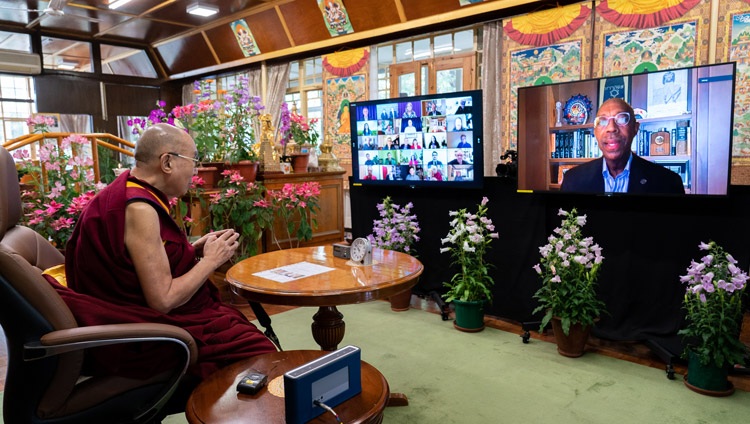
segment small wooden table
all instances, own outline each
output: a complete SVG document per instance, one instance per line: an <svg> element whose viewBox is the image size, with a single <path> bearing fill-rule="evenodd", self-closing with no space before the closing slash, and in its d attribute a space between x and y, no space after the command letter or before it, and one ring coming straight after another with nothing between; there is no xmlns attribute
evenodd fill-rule
<svg viewBox="0 0 750 424"><path fill-rule="evenodd" d="M220 424L225 423L270 424L285 424L285 400L283 396L283 374L300 365L323 356L327 352L310 350L276 352L262 355L237 362L218 371L207 378L193 391L187 403L185 413L190 424L204 423ZM386 380L378 370L362 360L361 365L362 392L333 408L344 423L356 423L377 424L382 422L384 410L389 399L389 388ZM240 379L254 369L269 376L267 386L254 395L239 394L236 390L236 386ZM314 423L330 423L336 421L328 412L309 422Z"/></svg>
<svg viewBox="0 0 750 424"><path fill-rule="evenodd" d="M345 328L343 316L337 309L337 305L361 303L391 296L412 288L423 271L422 263L410 255L394 251L373 248L373 266L352 266L348 260L334 257L331 245L274 251L248 258L231 267L226 274L226 278L235 294L254 302L295 306L319 306L318 312L313 316L312 332L314 340L326 351L334 351L343 339ZM331 271L283 283L252 275L259 272L294 264L304 262L334 268Z"/></svg>

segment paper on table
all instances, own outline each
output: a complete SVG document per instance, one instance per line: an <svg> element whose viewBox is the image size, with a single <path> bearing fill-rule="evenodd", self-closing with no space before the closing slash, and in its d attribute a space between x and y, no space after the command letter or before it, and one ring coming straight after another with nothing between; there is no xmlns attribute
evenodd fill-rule
<svg viewBox="0 0 750 424"><path fill-rule="evenodd" d="M327 272L334 270L334 268L319 265L303 261L295 264L287 265L280 267L255 273L252 275L259 277L272 280L278 282L283 283Z"/></svg>

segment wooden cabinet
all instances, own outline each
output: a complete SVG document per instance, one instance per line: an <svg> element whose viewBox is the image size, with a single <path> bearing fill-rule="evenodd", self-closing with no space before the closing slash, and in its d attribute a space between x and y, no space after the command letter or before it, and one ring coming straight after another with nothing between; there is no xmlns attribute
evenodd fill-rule
<svg viewBox="0 0 750 424"><path fill-rule="evenodd" d="M640 129L633 141L632 149L637 155L666 167L682 176L686 192L699 194L714 193L724 188L728 179L727 159L729 155L732 112L725 99L732 96L732 81L721 78L728 71L720 68L696 68L687 70L687 111L669 116L639 118ZM597 114L601 80L597 79L545 86L519 89L518 114L519 188L540 191L559 190L564 171L601 155L594 135L593 122ZM586 96L591 102L591 110L586 121L580 125L569 125L563 117L561 125L556 126L556 102L564 107L569 98L577 95ZM648 110L649 93L656 88L649 86L649 74L639 74L625 77L630 93L630 102L633 107Z"/></svg>
<svg viewBox="0 0 750 424"><path fill-rule="evenodd" d="M313 238L299 245L306 246L327 244L344 240L344 208L343 179L345 171L340 172L331 172L259 175L258 178L268 190L281 190L285 184L297 184L305 182L316 182L320 183L319 210L315 217L318 226L313 229ZM191 235L205 234L209 228L206 209L211 195L218 192L218 188L204 191L202 200L195 198L184 200L190 200L191 208L191 216L195 225ZM287 224L276 217L274 224L274 230L279 238L279 242L283 248L289 248L290 244L284 226ZM264 252L278 250L278 246L274 242L273 236L270 230L265 230L259 251Z"/></svg>
<svg viewBox="0 0 750 424"><path fill-rule="evenodd" d="M344 171L339 172L306 173L284 174L271 174L263 176L259 176L258 180L262 182L268 190L281 190L285 184L297 184L307 182L319 182L320 188L319 205L320 209L316 215L317 227L313 229L313 236L311 240L301 243L300 246L307 246L327 244L344 240L344 210L343 179ZM283 248L289 248L289 240L286 236L285 223L277 219L274 225L274 230L279 238L279 242ZM264 235L264 252L278 250L278 246L274 242L271 232L267 230Z"/></svg>

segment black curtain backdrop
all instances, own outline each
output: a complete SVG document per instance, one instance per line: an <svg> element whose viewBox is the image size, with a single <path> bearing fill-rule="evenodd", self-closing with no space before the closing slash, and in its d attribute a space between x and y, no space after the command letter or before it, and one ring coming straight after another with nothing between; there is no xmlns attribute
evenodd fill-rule
<svg viewBox="0 0 750 424"><path fill-rule="evenodd" d="M643 340L648 338L674 336L683 323L684 315L681 306L685 287L678 281L693 259L699 260L703 253L697 249L700 242L714 240L735 257L744 270L750 261L750 187L732 186L727 197L637 197L580 195L553 193L517 193L515 180L493 177L485 179L484 188L471 190L394 187L353 186L350 181L353 237L362 237L371 233L373 220L378 218L376 205L388 194L400 206L412 201L421 227L421 240L416 244L417 256L426 268L413 293L425 295L431 291L446 292L442 284L454 274L448 253L440 254L440 240L449 232L449 211L464 208L474 209L484 195L489 198L489 214L500 235L489 252L489 258L496 267L491 271L495 282L493 303L485 313L521 322L539 320L541 316L531 314L537 303L532 297L541 283L532 266L539 261L539 247L545 244L547 236L561 223L557 210L577 208L579 213L588 215L583 232L602 247L605 258L598 281L600 298L607 304L608 314L602 316L593 332L596 336L612 340Z"/></svg>

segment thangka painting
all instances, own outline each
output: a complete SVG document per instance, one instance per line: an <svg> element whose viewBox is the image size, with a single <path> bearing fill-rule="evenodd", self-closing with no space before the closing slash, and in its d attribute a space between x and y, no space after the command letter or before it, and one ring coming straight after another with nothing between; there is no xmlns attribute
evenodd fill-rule
<svg viewBox="0 0 750 424"><path fill-rule="evenodd" d="M342 164L351 164L351 141L349 107L350 103L366 100L366 75L355 75L353 76L327 79L324 88L324 120L325 136L333 142L334 148L333 152Z"/></svg>
<svg viewBox="0 0 750 424"><path fill-rule="evenodd" d="M578 40L547 46L521 49L510 52L510 79L509 84L510 94L509 144L509 149L517 149L517 99L518 87L548 84L582 79L581 57L582 49L582 41Z"/></svg>
<svg viewBox="0 0 750 424"><path fill-rule="evenodd" d="M249 28L249 27L244 19L240 19L233 22L230 25L237 41L245 57L248 57L260 54L260 51Z"/></svg>
<svg viewBox="0 0 750 424"><path fill-rule="evenodd" d="M696 22L692 21L652 28L615 32L604 35L603 52L603 75L608 76L655 71L660 70L693 66L696 62L695 54L696 50Z"/></svg>
<svg viewBox="0 0 750 424"><path fill-rule="evenodd" d="M354 31L346 10L343 4L342 0L317 0L325 22L330 34L333 37L353 33Z"/></svg>
<svg viewBox="0 0 750 424"><path fill-rule="evenodd" d="M736 61L734 121L732 157L750 158L750 13L739 13L731 16L731 34L729 52L729 61Z"/></svg>

